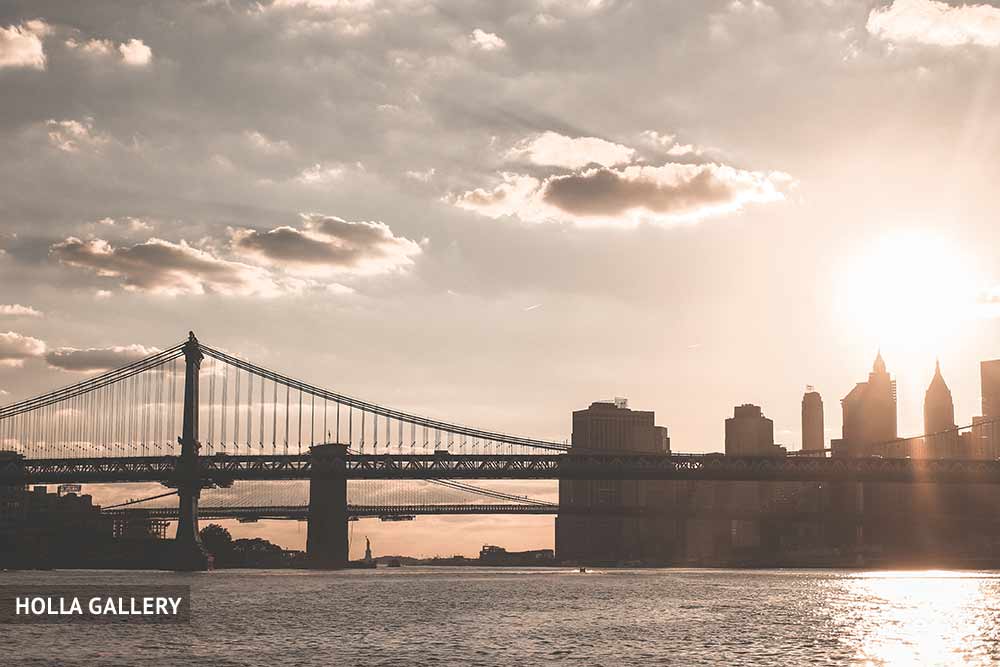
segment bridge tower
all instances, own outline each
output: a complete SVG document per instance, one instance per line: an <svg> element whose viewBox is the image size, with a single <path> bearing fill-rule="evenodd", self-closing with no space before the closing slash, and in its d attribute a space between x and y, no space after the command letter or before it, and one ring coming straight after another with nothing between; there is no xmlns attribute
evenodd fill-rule
<svg viewBox="0 0 1000 667"><path fill-rule="evenodd" d="M192 331L183 349L185 361L184 395L183 402L182 434L179 438L181 454L178 460L176 482L179 500L179 513L175 543L174 565L177 571L193 571L206 570L208 565L208 555L200 540L198 526L198 505L201 487L198 454L200 447L199 438L199 381L200 365L203 358L199 343Z"/></svg>
<svg viewBox="0 0 1000 667"><path fill-rule="evenodd" d="M311 463L310 488L307 533L307 555L311 567L322 569L346 568L349 558L346 467L347 445L335 444L314 445L310 451Z"/></svg>

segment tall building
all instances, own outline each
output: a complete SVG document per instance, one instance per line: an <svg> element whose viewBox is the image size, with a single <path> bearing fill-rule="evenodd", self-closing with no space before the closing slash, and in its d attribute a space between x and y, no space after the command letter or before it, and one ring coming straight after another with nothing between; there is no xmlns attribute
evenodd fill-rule
<svg viewBox="0 0 1000 667"><path fill-rule="evenodd" d="M925 395L924 408L924 434L928 435L953 430L955 426L954 405L952 395L941 373L940 363L937 361L934 375Z"/></svg>
<svg viewBox="0 0 1000 667"><path fill-rule="evenodd" d="M612 401L600 401L592 403L587 409L573 412L571 449L583 452L612 452L627 451L641 453L669 453L669 439L666 427L654 426L655 416L654 411L638 411L629 409L627 399L616 398Z"/></svg>
<svg viewBox="0 0 1000 667"><path fill-rule="evenodd" d="M802 446L802 451L821 451L825 449L824 419L823 402L820 394L811 386L807 386L802 402L801 416Z"/></svg>
<svg viewBox="0 0 1000 667"><path fill-rule="evenodd" d="M937 362L934 375L925 395L924 408L924 437L917 440L915 449L911 445L909 455L921 458L956 458L964 455L969 456L971 452L963 452L960 446L962 439L955 427L954 406L952 395L942 376L939 362ZM968 449L968 441L964 449Z"/></svg>
<svg viewBox="0 0 1000 667"><path fill-rule="evenodd" d="M988 419L1000 419L1000 359L981 362L981 376L982 404L983 416Z"/></svg>
<svg viewBox="0 0 1000 667"><path fill-rule="evenodd" d="M559 480L560 515L556 518L556 554L559 559L586 562L630 562L635 561L664 562L669 554L669 538L654 517L643 517L621 512L621 508L636 508L652 505L663 492L664 484L650 481L616 480ZM622 453L670 453L670 444L667 428L656 426L653 411L630 410L625 399L593 402L587 409L574 412L570 455L607 452Z"/></svg>
<svg viewBox="0 0 1000 667"><path fill-rule="evenodd" d="M833 441L834 456L867 456L873 453L871 446L892 441L897 439L896 384L887 371L885 363L880 353L877 356L867 382L858 383L842 401L843 421L842 439Z"/></svg>
<svg viewBox="0 0 1000 667"><path fill-rule="evenodd" d="M760 407L752 404L743 404L734 408L734 416L725 420L725 452L727 456L781 456L785 454L784 448L774 444L773 427L773 421L763 415Z"/></svg>
<svg viewBox="0 0 1000 667"><path fill-rule="evenodd" d="M1000 360L981 361L981 387L983 416L973 418L973 428L970 435L974 458L989 459L1000 458Z"/></svg>

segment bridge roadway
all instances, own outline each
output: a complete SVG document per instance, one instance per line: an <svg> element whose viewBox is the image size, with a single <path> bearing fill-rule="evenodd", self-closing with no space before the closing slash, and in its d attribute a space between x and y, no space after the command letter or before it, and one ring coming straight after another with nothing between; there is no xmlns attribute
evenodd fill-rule
<svg viewBox="0 0 1000 667"><path fill-rule="evenodd" d="M691 520L702 519L788 520L851 523L863 523L867 520L885 521L889 515L883 512L871 518L862 511L840 510L834 514L828 510L803 508L691 507L567 506L555 504L517 504L509 503L485 504L425 504L347 505L348 520L364 518L380 518L391 522L419 516L446 515L567 515L643 517L660 517ZM309 517L309 507L300 505L277 505L248 507L236 506L199 507L199 517L205 520L240 520L246 522L265 520L287 520L306 521ZM177 507L160 508L108 509L103 514L119 519L127 519L132 514L143 518L176 521L179 513ZM946 516L949 521L993 526L1000 523L1000 516L985 515L973 516L962 513L940 513L933 516L938 519ZM904 512L897 516L901 520L911 516Z"/></svg>
<svg viewBox="0 0 1000 667"><path fill-rule="evenodd" d="M730 457L717 454L503 454L436 454L349 454L331 467L314 468L311 454L278 454L197 456L197 475L204 485L227 486L237 480L284 480L338 478L343 479L587 479L759 481L900 482L1000 484L1000 461L994 460L783 457ZM161 482L168 485L186 475L176 456L155 456L149 457L40 459L8 459L0 461L0 483L62 483Z"/></svg>

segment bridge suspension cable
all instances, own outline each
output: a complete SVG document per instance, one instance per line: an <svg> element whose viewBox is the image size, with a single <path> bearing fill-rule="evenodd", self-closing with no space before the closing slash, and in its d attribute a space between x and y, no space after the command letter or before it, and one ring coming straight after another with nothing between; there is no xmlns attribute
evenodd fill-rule
<svg viewBox="0 0 1000 667"><path fill-rule="evenodd" d="M0 407L0 449L15 451L29 458L112 457L167 454L175 452L180 408L183 401L183 387L177 376L183 373L183 365L177 362L183 355L180 344L122 367L45 394Z"/></svg>
<svg viewBox="0 0 1000 667"><path fill-rule="evenodd" d="M207 357L237 369L235 384L235 409L239 415L244 411L252 411L253 407L240 401L238 385L241 370L250 377L257 376L262 387L265 382L272 382L277 395L279 386L283 387L285 436L281 443L286 447L294 441L289 434L295 433L294 443L299 447L334 442L355 446L362 453L408 449L428 449L431 442L429 435L432 430L434 449L457 447L460 452L480 448L491 453L504 448L509 453L527 448L564 452L569 446L557 442L523 437L479 429L425 417L393 409L320 388L242 360L202 344L201 349ZM316 422L329 425L328 414L331 402L336 413L336 432L326 431L316 438ZM346 411L347 429L341 429L341 410ZM225 420L227 398L224 396L220 413ZM272 449L277 443L275 422L272 432ZM274 405L272 423L276 420L280 405ZM410 426L410 439L404 439L405 424ZM317 404L322 401L322 420L317 413ZM229 385L228 375L223 374L224 387ZM249 430L253 420L248 416L246 420ZM419 446L417 435L419 429L422 435ZM442 446L442 433L448 436ZM380 432L380 417L384 424Z"/></svg>
<svg viewBox="0 0 1000 667"><path fill-rule="evenodd" d="M196 407L201 429L198 440L204 454L302 454L315 444L342 443L361 453L430 453L445 449L453 453L514 454L569 449L562 443L479 429L396 410L305 383L199 343L193 336L188 341L92 378L0 408L0 450L12 450L30 459L77 458L113 458L178 454L185 395L185 352L192 344L202 360L198 374Z"/></svg>

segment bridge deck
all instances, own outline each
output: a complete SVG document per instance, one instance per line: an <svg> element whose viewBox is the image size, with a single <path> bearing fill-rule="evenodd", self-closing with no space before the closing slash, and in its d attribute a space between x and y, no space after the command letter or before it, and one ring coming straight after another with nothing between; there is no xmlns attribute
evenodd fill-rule
<svg viewBox="0 0 1000 667"><path fill-rule="evenodd" d="M1000 461L959 459L941 460L858 458L763 457L752 458L711 455L511 454L507 455L437 454L348 455L341 471L315 471L309 454L263 454L251 455L199 457L199 475L206 483L225 486L236 480L287 480L342 475L349 479L579 479L678 480L976 483L1000 484ZM178 456L150 457L42 459L7 460L0 463L0 483L127 482L160 482L169 485L179 477Z"/></svg>

